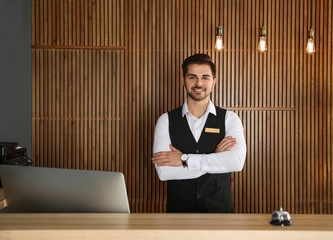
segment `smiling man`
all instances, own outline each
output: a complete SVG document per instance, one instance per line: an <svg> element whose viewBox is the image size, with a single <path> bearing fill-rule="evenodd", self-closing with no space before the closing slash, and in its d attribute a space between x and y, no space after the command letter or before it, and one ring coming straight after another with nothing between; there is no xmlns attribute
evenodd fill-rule
<svg viewBox="0 0 333 240"><path fill-rule="evenodd" d="M242 124L238 116L233 112L214 106L209 97L216 84L216 67L207 54L196 54L187 58L182 65L183 73L182 80L187 93L187 99L183 106L162 115L158 120L155 130L152 162L154 163L160 180L167 181L167 212L190 212L194 213L215 212L229 213L234 212L230 173L242 170L246 154L246 147Z"/></svg>

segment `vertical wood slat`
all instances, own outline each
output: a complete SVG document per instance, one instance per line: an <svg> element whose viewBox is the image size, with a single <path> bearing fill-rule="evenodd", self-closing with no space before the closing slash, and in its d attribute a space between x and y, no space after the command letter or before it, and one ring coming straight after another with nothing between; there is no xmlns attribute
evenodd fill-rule
<svg viewBox="0 0 333 240"><path fill-rule="evenodd" d="M327 41L328 45L327 52L327 90L328 94L327 103L327 109L332 109L333 104L332 89L333 76L333 72L331 67L333 63L332 56L333 42L332 44L333 24L333 2L329 0L328 5L328 14L327 21L328 19L327 30ZM327 180L327 188L328 204L327 208L329 213L332 213L332 207L329 203L333 201L333 195L332 197L333 192L331 188L333 180L332 167L332 163L331 159L333 158L332 146L333 142L333 130L332 132L333 127L332 112L328 112L327 123L327 136L326 141L328 146L326 159L327 163Z"/></svg>
<svg viewBox="0 0 333 240"><path fill-rule="evenodd" d="M46 49L32 48L32 92L33 141L32 155L35 166L40 166L119 171L124 172L132 212L165 212L166 184L159 181L154 169L150 163L155 122L162 113L182 104L185 96L181 84L181 64L184 58L196 52L210 53L217 65L218 82L212 98L216 104L237 112L243 121L248 146L247 159L242 172L233 174L233 186L236 212L260 212L269 213L281 206L292 213L332 213L333 190L332 115L332 21L332 0L315 1L315 8L311 9L309 1L243 0L238 1L222 0L202 1L111 0L82 1L68 0L60 1L32 0L32 45ZM306 36L310 23L309 15L312 10L312 25L316 32L316 54L310 55L305 54ZM215 39L215 27L219 24L224 27L225 50L219 53L212 49ZM257 52L259 28L264 22L268 33L268 51L263 54ZM111 46L124 48L120 50L106 48ZM98 47L92 51L88 46Z"/></svg>

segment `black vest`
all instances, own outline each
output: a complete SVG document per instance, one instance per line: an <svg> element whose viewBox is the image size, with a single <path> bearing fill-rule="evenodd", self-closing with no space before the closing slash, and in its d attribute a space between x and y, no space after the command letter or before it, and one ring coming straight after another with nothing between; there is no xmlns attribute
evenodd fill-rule
<svg viewBox="0 0 333 240"><path fill-rule="evenodd" d="M208 173L196 179L180 180L169 180L167 183L167 212L193 212L193 209L198 203L210 212L220 212L218 213L234 212L233 197L231 187L230 173L222 174L208 174ZM169 132L172 145L183 153L190 154L205 154L214 153L217 146L224 137L225 135L225 118L226 110L216 107L216 115L209 113L208 117L198 142L196 142L188 125L186 117L182 117L182 106L168 113L169 121ZM220 129L220 133L211 133L205 132L205 128L216 128Z"/></svg>

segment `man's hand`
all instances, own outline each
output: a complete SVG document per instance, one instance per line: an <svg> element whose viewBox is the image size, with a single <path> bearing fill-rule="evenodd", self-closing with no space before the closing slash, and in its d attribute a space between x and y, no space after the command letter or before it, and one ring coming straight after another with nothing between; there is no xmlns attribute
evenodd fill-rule
<svg viewBox="0 0 333 240"><path fill-rule="evenodd" d="M182 166L182 163L181 158L182 152L181 152L170 144L169 146L170 146L171 151L165 151L156 153L153 155L152 162L153 164L157 164L157 166Z"/></svg>
<svg viewBox="0 0 333 240"><path fill-rule="evenodd" d="M228 136L228 137L223 138L216 148L215 153L227 151L231 150L236 144L237 142L236 143L236 138L230 137L232 136Z"/></svg>

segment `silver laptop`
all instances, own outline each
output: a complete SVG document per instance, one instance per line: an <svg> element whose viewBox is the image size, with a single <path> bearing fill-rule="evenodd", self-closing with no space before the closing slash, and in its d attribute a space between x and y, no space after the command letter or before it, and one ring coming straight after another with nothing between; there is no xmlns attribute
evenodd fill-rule
<svg viewBox="0 0 333 240"><path fill-rule="evenodd" d="M126 189L123 174L118 172L108 172L66 169L46 168L22 166L12 166L0 165L0 174L8 206L8 212L33 212L54 213L54 212L69 213L130 213Z"/></svg>

